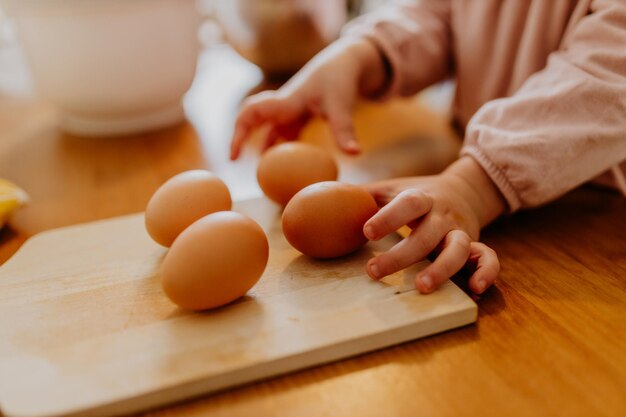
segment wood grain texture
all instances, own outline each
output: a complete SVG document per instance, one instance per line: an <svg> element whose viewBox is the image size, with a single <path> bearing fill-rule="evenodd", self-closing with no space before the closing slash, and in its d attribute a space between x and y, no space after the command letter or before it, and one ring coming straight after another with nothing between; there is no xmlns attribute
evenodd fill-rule
<svg viewBox="0 0 626 417"><path fill-rule="evenodd" d="M159 286L158 268L166 250L149 240L141 214L43 232L25 243L21 250L0 268L0 407L7 416L107 416L134 412L381 348L472 323L478 311L474 302L450 281L430 297L416 293L411 279L420 269L420 264L386 278L386 283L372 281L364 271L368 258L389 249L401 239L393 236L370 244L356 254L335 260L317 261L300 254L287 243L280 226L280 209L264 198L235 203L234 209L255 219L267 233L271 253L264 275L245 298L217 310L197 313L180 310L166 299Z"/></svg>
<svg viewBox="0 0 626 417"><path fill-rule="evenodd" d="M471 326L359 357L281 377L153 412L153 416L382 416L622 416L626 407L626 329L626 200L613 193L583 187L545 207L502 219L485 230L482 237L499 255L503 266L497 285L478 300L479 318L477 326ZM56 227L144 210L148 197L164 179L184 169L203 167L218 171L239 198L259 193L254 183L255 153L251 149L234 165L226 161L228 139L240 100L262 80L259 72L224 48L216 48L202 55L197 79L185 102L189 123L168 131L131 138L94 142L66 136L54 130L54 111L35 100L0 97L0 175L21 184L32 196L31 204L15 216L12 229L0 230L0 261L8 259L29 235ZM434 173L453 158L459 145L450 140L445 118L428 111L425 107L410 100L367 106L356 111L355 120L361 136L370 131L369 143L388 155L378 165L375 152L342 162L343 174L362 180L369 175L387 175L387 161L401 153L386 141L398 143L408 139L414 164L402 163L407 173ZM330 142L325 125L316 121L303 134L307 140Z"/></svg>

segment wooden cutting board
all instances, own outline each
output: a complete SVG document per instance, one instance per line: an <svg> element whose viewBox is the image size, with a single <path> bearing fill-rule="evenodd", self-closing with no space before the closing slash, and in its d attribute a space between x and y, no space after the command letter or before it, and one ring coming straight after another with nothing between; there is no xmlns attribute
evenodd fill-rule
<svg viewBox="0 0 626 417"><path fill-rule="evenodd" d="M236 203L236 210L252 216L266 230L270 243L270 259L263 277L245 298L215 311L195 313L180 310L161 294L158 269L166 250L151 242L143 227L143 213L50 231L31 238L0 270L0 410L7 416L97 416L129 413L377 349L475 322L478 309L472 300L450 281L432 295L421 295L413 289L412 278L421 265L389 277L386 283L371 281L363 271L368 258L392 246L400 238L392 237L370 244L352 256L332 261L317 261L304 256L292 249L281 234L279 209L264 199Z"/></svg>

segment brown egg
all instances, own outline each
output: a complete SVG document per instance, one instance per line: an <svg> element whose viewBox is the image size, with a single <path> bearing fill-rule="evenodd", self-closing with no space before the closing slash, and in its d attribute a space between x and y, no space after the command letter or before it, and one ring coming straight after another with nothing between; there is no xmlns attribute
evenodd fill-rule
<svg viewBox="0 0 626 417"><path fill-rule="evenodd" d="M163 262L161 271L162 287L169 299L182 308L196 310L215 308L226 304L244 295L260 278L267 264L269 249L267 237L260 226L250 218L235 212L217 212L204 217L194 223L182 232L172 245Z"/></svg>
<svg viewBox="0 0 626 417"><path fill-rule="evenodd" d="M317 258L332 258L342 256L352 252L363 246L367 241L362 229L366 221L376 213L378 209L375 200L366 190L358 186L330 181L313 184L298 192L285 207L282 217L282 226L284 235L291 245L304 254Z"/></svg>
<svg viewBox="0 0 626 417"><path fill-rule="evenodd" d="M147 206L145 214L145 225L150 236L158 243L164 246L169 247L180 233L187 227L200 218L214 212L230 210L232 205L230 193L225 184L213 173L203 170L191 170L176 175L165 182L152 196Z"/></svg>
<svg viewBox="0 0 626 417"><path fill-rule="evenodd" d="M308 185L319 182L336 180L338 175L338 169L334 160L328 152L317 146L300 142L288 142L276 146L266 151L260 159L257 171L257 179L260 186L267 197L279 204L285 206L296 193Z"/></svg>

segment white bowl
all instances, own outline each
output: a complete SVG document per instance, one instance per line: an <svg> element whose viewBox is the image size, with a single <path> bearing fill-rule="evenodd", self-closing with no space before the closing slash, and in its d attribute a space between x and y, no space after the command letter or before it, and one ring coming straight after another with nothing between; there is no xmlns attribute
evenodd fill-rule
<svg viewBox="0 0 626 417"><path fill-rule="evenodd" d="M199 44L197 34L199 18L195 0L4 0L5 9L16 22L18 37L25 51L38 92L61 110L61 127L72 133L89 136L104 136L129 134L165 127L183 120L182 98L194 79Z"/></svg>

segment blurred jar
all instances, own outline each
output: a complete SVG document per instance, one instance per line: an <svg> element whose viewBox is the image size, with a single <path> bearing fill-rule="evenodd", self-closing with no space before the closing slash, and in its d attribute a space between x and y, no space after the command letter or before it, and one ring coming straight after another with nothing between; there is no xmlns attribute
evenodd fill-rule
<svg viewBox="0 0 626 417"><path fill-rule="evenodd" d="M282 78L292 75L318 52L338 37L341 29L347 19L347 0L218 0L216 7L216 17L224 33L225 39L244 57L258 66L271 78Z"/></svg>

